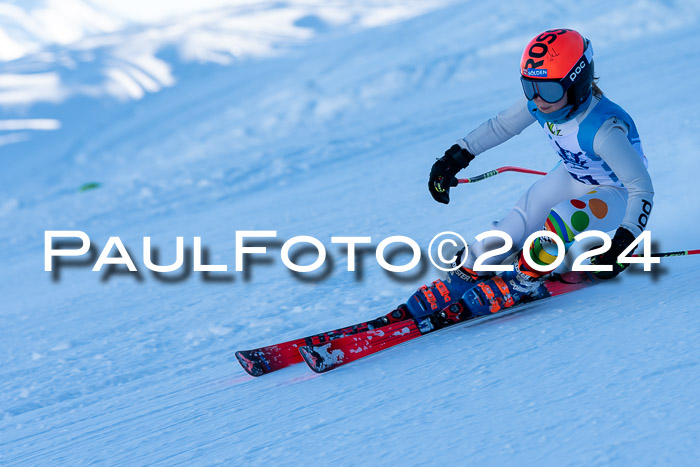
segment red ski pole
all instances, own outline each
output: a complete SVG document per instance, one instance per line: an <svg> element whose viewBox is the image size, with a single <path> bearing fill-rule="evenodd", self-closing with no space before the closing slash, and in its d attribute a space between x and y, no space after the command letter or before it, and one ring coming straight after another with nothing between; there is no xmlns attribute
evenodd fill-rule
<svg viewBox="0 0 700 467"><path fill-rule="evenodd" d="M700 249L696 250L690 250L670 252L655 253L651 253L650 257L665 257L682 256L695 255L700 254ZM643 256L638 254L633 255L634 256Z"/></svg>
<svg viewBox="0 0 700 467"><path fill-rule="evenodd" d="M494 176L504 172L515 172L540 175L545 175L548 173L539 171L519 167L509 166L504 166L482 174L473 177L462 179L458 179L458 184L472 183L486 179Z"/></svg>

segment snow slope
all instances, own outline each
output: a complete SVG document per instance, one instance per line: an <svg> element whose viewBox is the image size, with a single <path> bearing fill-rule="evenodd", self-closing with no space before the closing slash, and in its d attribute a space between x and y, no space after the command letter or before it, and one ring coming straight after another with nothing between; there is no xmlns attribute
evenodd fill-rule
<svg viewBox="0 0 700 467"><path fill-rule="evenodd" d="M0 278L4 304L0 309L0 461L4 464L298 464L302 462L511 465L667 464L692 466L699 454L698 288L694 284L698 257L666 259L659 275L627 273L620 279L577 294L555 298L502 319L444 330L319 377L300 365L258 379L247 376L235 361L234 352L376 317L400 303L419 285L439 276L432 268L402 282L390 279L370 256L358 276L348 272L342 250L330 244L330 236L371 235L374 244L391 235L408 235L425 247L434 234L447 229L475 236L504 214L535 176L509 174L455 190L449 207L432 202L424 187L430 165L456 139L521 96L517 67L522 46L535 33L550 27L576 27L594 42L600 86L634 117L643 140L657 194L649 227L660 250L697 248L700 207L691 190L698 167L697 73L700 9L686 2L639 0L620 3L539 1L523 4L456 2L402 21L369 28L357 22L321 22L322 15L298 14L300 8L321 8L309 2L279 4L280 15L313 27L303 43L288 35L275 36L276 54L253 54L233 60L192 60L182 44L191 44L194 57L212 50L196 40L212 23L187 29L178 44L157 40L177 22L129 27L60 47L0 64L0 85L49 80L37 87L44 97L12 100L13 89L4 93L0 131ZM277 230L279 240L309 234L325 242L335 264L323 281L300 281L285 269L273 244L268 263L251 265L251 278L235 271L235 230ZM141 275L89 271L93 263L61 269L58 279L42 269L45 229L86 231L99 251L111 236L120 236L132 254ZM168 84L125 99L105 90L104 67L125 44L137 44L152 26L156 40L143 49L167 68ZM151 236L164 264L174 259L175 238L201 236L212 263L228 265L229 272L207 281L198 273L168 280L143 268L142 237ZM476 159L467 172L474 175L505 164L548 170L557 160L535 127ZM365 2L363 12L369 14L399 3ZM207 18L236 18L225 8ZM87 49L95 59L69 61ZM79 191L88 181L101 184L98 189ZM220 29L233 37L240 31L231 25Z"/></svg>

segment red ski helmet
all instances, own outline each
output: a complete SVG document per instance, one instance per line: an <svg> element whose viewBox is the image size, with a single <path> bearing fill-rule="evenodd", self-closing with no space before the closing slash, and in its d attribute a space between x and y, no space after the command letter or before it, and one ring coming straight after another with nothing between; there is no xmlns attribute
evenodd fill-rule
<svg viewBox="0 0 700 467"><path fill-rule="evenodd" d="M594 67L592 58L593 50L589 40L576 31L568 29L552 29L543 32L534 37L525 48L520 62L521 82L526 96L530 101L539 95L545 102L553 103L559 101L568 91L570 104L579 105L589 97L592 87Z"/></svg>

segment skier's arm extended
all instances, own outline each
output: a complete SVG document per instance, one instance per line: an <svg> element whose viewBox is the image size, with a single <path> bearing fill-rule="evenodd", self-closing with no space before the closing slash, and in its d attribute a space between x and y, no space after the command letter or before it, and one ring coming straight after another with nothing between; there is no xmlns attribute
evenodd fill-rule
<svg viewBox="0 0 700 467"><path fill-rule="evenodd" d="M462 139L458 140L458 144L475 156L506 141L512 137L522 132L523 130L536 121L534 115L528 110L527 101L523 98L513 105L485 122L475 129Z"/></svg>
<svg viewBox="0 0 700 467"><path fill-rule="evenodd" d="M446 151L444 156L436 161L431 169L428 184L429 191L434 199L440 203L449 204L449 187L457 185L456 174L462 169L466 168L476 155L502 143L519 133L536 120L527 107L527 101L523 99L482 124Z"/></svg>
<svg viewBox="0 0 700 467"><path fill-rule="evenodd" d="M654 191L651 179L643 161L636 150L632 146L627 138L628 129L625 123L614 117L605 121L596 134L593 144L594 151L604 160L623 184L628 192L627 209L621 225L636 237L643 231L653 204Z"/></svg>

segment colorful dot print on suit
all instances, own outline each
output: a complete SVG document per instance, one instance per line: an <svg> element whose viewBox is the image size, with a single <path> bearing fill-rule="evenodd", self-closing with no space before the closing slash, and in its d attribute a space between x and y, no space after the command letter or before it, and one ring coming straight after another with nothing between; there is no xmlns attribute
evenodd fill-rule
<svg viewBox="0 0 700 467"><path fill-rule="evenodd" d="M611 215L611 205L603 199L606 194L593 191L581 198L572 200L561 203L553 208L546 220L544 229L556 233L563 241L567 249L573 243L575 236L586 230L599 230L606 231L616 228L617 216L621 220L624 213L619 207L615 206L615 214ZM531 258L540 265L552 264L556 259L557 247L553 241L545 237L536 239L531 248Z"/></svg>

